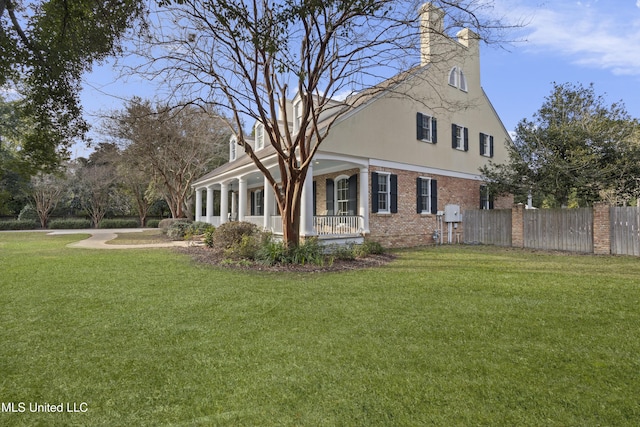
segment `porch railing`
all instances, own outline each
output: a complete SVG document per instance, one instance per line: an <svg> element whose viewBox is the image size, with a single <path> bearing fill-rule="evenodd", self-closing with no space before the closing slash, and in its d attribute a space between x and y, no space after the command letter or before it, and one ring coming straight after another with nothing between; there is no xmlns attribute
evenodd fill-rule
<svg viewBox="0 0 640 427"><path fill-rule="evenodd" d="M339 215L335 216L313 216L313 225L318 235L348 235L357 234L362 233L364 221L362 216L346 216Z"/></svg>
<svg viewBox="0 0 640 427"><path fill-rule="evenodd" d="M348 216L337 215L333 216L313 216L313 226L316 232L319 236L340 235L351 235L363 233L364 225L364 218L361 216ZM272 232L275 234L282 234L282 221L281 216L271 216L271 222Z"/></svg>

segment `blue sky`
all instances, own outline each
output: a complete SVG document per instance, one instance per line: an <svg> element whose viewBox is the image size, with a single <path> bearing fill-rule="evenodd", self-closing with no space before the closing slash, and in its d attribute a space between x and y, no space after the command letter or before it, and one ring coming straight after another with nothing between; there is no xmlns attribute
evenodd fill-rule
<svg viewBox="0 0 640 427"><path fill-rule="evenodd" d="M504 16L513 22L525 21L527 26L509 36L520 41L503 48L481 45L481 78L484 89L508 131L513 131L520 120L532 117L552 91L552 83L580 83L586 87L592 82L596 93L604 96L607 103L623 101L630 116L640 119L640 0L561 0L551 1L529 0L494 0L496 16ZM96 117L102 111L121 108L125 98L137 95L148 98L153 97L153 90L138 78L132 77L125 81L116 81L110 64L105 64L86 76L82 100L89 122L98 122ZM88 151L82 147L75 147L74 155L86 156Z"/></svg>

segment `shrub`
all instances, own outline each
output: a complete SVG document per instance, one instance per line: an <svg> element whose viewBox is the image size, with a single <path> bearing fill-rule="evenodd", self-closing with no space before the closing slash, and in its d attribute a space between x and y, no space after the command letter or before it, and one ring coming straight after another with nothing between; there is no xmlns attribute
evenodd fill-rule
<svg viewBox="0 0 640 427"><path fill-rule="evenodd" d="M72 218L70 219L55 219L49 222L49 229L80 229L91 228L91 220L85 219Z"/></svg>
<svg viewBox="0 0 640 427"><path fill-rule="evenodd" d="M271 236L267 236L262 244L256 253L256 261L262 264L270 266L279 263L284 263L288 262L288 256L287 251L282 241L276 241L271 238Z"/></svg>
<svg viewBox="0 0 640 427"><path fill-rule="evenodd" d="M38 223L33 220L6 220L4 221L0 221L0 230L32 230L38 228Z"/></svg>
<svg viewBox="0 0 640 427"><path fill-rule="evenodd" d="M363 257L369 255L379 255L384 253L385 251L382 245L378 242L365 240L364 244L354 245L353 252L356 257Z"/></svg>
<svg viewBox="0 0 640 427"><path fill-rule="evenodd" d="M124 228L136 228L140 226L137 220L129 219L103 219L99 224L99 228L103 229Z"/></svg>
<svg viewBox="0 0 640 427"><path fill-rule="evenodd" d="M262 244L260 232L258 233L243 235L239 242L235 242L229 247L224 250L224 257L231 259L240 259L255 260L258 252Z"/></svg>
<svg viewBox="0 0 640 427"><path fill-rule="evenodd" d="M215 227L211 225L210 228L205 231L203 240L205 245L210 248L212 248L214 243L213 237L215 233Z"/></svg>
<svg viewBox="0 0 640 427"><path fill-rule="evenodd" d="M289 249L288 258L289 262L302 265L309 263L317 265L323 265L325 258L324 249L317 238L310 238L297 246Z"/></svg>
<svg viewBox="0 0 640 427"><path fill-rule="evenodd" d="M243 236L250 236L259 234L258 227L254 224L247 222L237 222L228 222L220 225L213 234L212 239L212 247L220 250L224 250L241 243Z"/></svg>
<svg viewBox="0 0 640 427"><path fill-rule="evenodd" d="M158 228L159 226L160 220L155 219L151 219L146 221L146 227L151 228Z"/></svg>
<svg viewBox="0 0 640 427"><path fill-rule="evenodd" d="M184 222L188 223L192 222L189 219L185 218L168 218L161 220L158 224L158 228L161 228L165 234L166 234L168 230L171 225L172 224L176 222Z"/></svg>
<svg viewBox="0 0 640 427"><path fill-rule="evenodd" d="M183 220L181 221L173 221L166 231L167 236L172 240L183 240L189 229L192 223L188 220Z"/></svg>
<svg viewBox="0 0 640 427"><path fill-rule="evenodd" d="M335 259L349 261L354 260L356 257L355 251L353 245L349 244L350 245L335 245L331 247L330 252Z"/></svg>
<svg viewBox="0 0 640 427"><path fill-rule="evenodd" d="M208 223L200 221L197 221L190 224L185 233L184 237L187 241L195 236L202 236L209 230L213 228L215 230L214 226Z"/></svg>

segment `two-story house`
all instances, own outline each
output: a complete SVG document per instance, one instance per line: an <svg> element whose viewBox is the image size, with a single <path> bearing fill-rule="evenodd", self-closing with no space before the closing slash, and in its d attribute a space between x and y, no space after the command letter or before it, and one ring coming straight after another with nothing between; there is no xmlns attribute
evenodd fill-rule
<svg viewBox="0 0 640 427"><path fill-rule="evenodd" d="M508 160L505 145L511 143L510 137L481 86L480 71L479 38L470 30L463 28L454 39L442 34L444 13L427 3L421 10L422 25L432 30L421 32L421 65L405 73L390 86L381 88L337 120L315 156L304 184L300 236L317 236L324 241L360 241L365 235L387 246L411 246L433 243L435 230L442 231L443 212L448 204L462 209L511 207L512 197L492 199L486 192L479 169L490 160L498 163ZM200 178L194 185L196 192L196 219L217 225L230 220L250 221L277 234L283 230L273 193L261 173L231 137L229 162ZM255 123L252 146L265 165L277 175L277 161L274 149L266 142L262 123ZM296 130L297 101L295 97L284 106L294 123L283 124ZM214 198L219 198L219 210L215 208Z"/></svg>

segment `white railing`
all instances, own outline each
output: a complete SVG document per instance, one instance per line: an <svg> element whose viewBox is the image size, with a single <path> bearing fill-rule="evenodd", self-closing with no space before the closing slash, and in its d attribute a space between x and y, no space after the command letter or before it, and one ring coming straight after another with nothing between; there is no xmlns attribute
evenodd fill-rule
<svg viewBox="0 0 640 427"><path fill-rule="evenodd" d="M320 236L329 236L333 235L338 236L361 234L364 228L364 219L360 216L346 216L339 215L335 216L313 216L313 226L316 232ZM271 231L275 234L283 234L281 216L271 216Z"/></svg>
<svg viewBox="0 0 640 427"><path fill-rule="evenodd" d="M256 225L257 226L261 229L263 228L264 224L264 217L262 216L245 216L244 219L245 222L249 222Z"/></svg>
<svg viewBox="0 0 640 427"><path fill-rule="evenodd" d="M347 235L360 234L364 228L364 221L362 216L344 216L338 215L336 216L314 216L313 223L314 228L319 236L328 235Z"/></svg>

